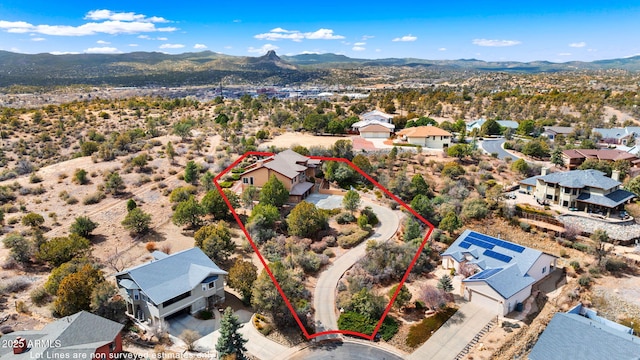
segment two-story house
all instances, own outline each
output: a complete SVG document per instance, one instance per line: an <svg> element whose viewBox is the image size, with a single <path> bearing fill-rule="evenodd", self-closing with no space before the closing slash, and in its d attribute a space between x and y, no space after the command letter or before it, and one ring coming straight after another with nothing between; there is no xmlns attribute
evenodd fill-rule
<svg viewBox="0 0 640 360"><path fill-rule="evenodd" d="M419 145L427 148L436 149L444 149L451 145L453 135L447 131L434 126L420 126L416 127L405 128L397 133L409 143L415 145Z"/></svg>
<svg viewBox="0 0 640 360"><path fill-rule="evenodd" d="M195 247L174 254L168 255L159 251L153 253L154 260L150 262L131 268L123 270L115 275L120 292L126 302L128 315L142 321L150 320L154 323L165 319L169 316L181 313L188 313L193 314L201 310L207 309L225 300L224 281L227 272L220 269L201 249Z"/></svg>
<svg viewBox="0 0 640 360"><path fill-rule="evenodd" d="M310 158L297 153L291 150L286 150L261 160L250 166L242 173L241 177L243 190L249 186L253 186L261 188L269 179L273 175L284 184L285 188L289 191L289 201L294 203L299 202L305 198L313 191L314 182L307 181L316 176L321 164L321 160Z"/></svg>
<svg viewBox="0 0 640 360"><path fill-rule="evenodd" d="M619 172L614 171L611 178L606 176L603 172L594 169L582 170L576 170L547 174L547 169L543 167L541 175L528 178L520 181L520 189L528 193L532 193L539 202L554 203L564 208L589 212L601 211L610 217L612 210L622 210L625 203L636 197L635 194L620 188L622 183L618 181Z"/></svg>

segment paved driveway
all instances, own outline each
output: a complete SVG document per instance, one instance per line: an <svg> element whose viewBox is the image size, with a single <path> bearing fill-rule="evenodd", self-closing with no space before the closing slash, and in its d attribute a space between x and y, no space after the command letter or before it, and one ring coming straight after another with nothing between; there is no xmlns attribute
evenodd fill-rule
<svg viewBox="0 0 640 360"><path fill-rule="evenodd" d="M187 314L178 315L167 320L169 324L169 333L174 336L179 337L182 332L187 329L197 331L202 336L204 336L219 328L220 318L218 310L215 311L216 318L208 320L200 320L191 315Z"/></svg>
<svg viewBox="0 0 640 360"><path fill-rule="evenodd" d="M459 310L437 331L420 347L413 352L407 359L412 360L445 360L454 359L484 326L488 324L496 315L480 307L468 302L461 304Z"/></svg>
<svg viewBox="0 0 640 360"><path fill-rule="evenodd" d="M488 153L488 154L497 153L499 159L503 160L507 157L509 157L514 161L520 158L504 150L502 147L506 139L503 138L492 140L488 140L486 139L481 142L480 145L484 151Z"/></svg>
<svg viewBox="0 0 640 360"><path fill-rule="evenodd" d="M288 360L313 360L336 359L363 360L369 360L373 359L380 360L401 360L403 357L385 350L373 343L367 344L347 341L343 342L337 341L327 342L317 345L308 347L297 352L291 356L285 358Z"/></svg>
<svg viewBox="0 0 640 360"><path fill-rule="evenodd" d="M305 201L315 204L317 207L328 210L338 208L343 208L342 204L343 196L339 195L329 195L325 194L313 193L306 198Z"/></svg>

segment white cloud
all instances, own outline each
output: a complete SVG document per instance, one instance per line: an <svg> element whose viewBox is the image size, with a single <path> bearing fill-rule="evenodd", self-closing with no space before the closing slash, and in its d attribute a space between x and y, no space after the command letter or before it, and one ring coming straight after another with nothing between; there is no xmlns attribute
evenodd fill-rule
<svg viewBox="0 0 640 360"><path fill-rule="evenodd" d="M586 42L578 42L574 43L571 43L567 46L574 48L582 48L586 46L587 45Z"/></svg>
<svg viewBox="0 0 640 360"><path fill-rule="evenodd" d="M562 52L564 53L558 53L558 56L570 56L573 54L566 52Z"/></svg>
<svg viewBox="0 0 640 360"><path fill-rule="evenodd" d="M366 42L358 42L354 43L354 46L362 46L366 45Z"/></svg>
<svg viewBox="0 0 640 360"><path fill-rule="evenodd" d="M506 47L513 46L521 44L521 41L513 40L506 40L486 39L475 39L471 42L475 45L486 47Z"/></svg>
<svg viewBox="0 0 640 360"><path fill-rule="evenodd" d="M417 40L417 37L410 34L400 37L395 38L391 41L396 42L412 42Z"/></svg>
<svg viewBox="0 0 640 360"><path fill-rule="evenodd" d="M226 46L223 48L227 49L231 49L234 47L230 46Z"/></svg>
<svg viewBox="0 0 640 360"><path fill-rule="evenodd" d="M40 41L44 41L47 39L40 37L35 37L30 40L38 42Z"/></svg>
<svg viewBox="0 0 640 360"><path fill-rule="evenodd" d="M132 43L127 45L130 47L136 47L140 45L138 44Z"/></svg>
<svg viewBox="0 0 640 360"><path fill-rule="evenodd" d="M182 44L172 44L166 43L168 44L163 44L158 47L161 49L178 49L183 48L186 46Z"/></svg>
<svg viewBox="0 0 640 360"><path fill-rule="evenodd" d="M149 39L151 38L147 35L140 35L138 36L137 37L137 38L142 39Z"/></svg>
<svg viewBox="0 0 640 360"><path fill-rule="evenodd" d="M156 28L155 23L168 22L168 20L158 17L147 17L144 15L132 13L115 13L109 10L95 10L88 12L84 19L94 20L78 26L62 25L52 25L44 24L36 25L22 21L10 21L0 20L0 29L10 33L33 33L56 36L83 36L99 34L131 34L145 32L171 32L179 29L171 27Z"/></svg>
<svg viewBox="0 0 640 360"><path fill-rule="evenodd" d="M104 45L110 44L111 43L103 40L99 40L95 43L99 44Z"/></svg>
<svg viewBox="0 0 640 360"><path fill-rule="evenodd" d="M315 54L313 55L321 54L320 52L314 51L304 51L300 53L303 54Z"/></svg>
<svg viewBox="0 0 640 360"><path fill-rule="evenodd" d="M159 37L157 38L156 39L156 40L161 41L166 41L169 39L166 37Z"/></svg>
<svg viewBox="0 0 640 360"><path fill-rule="evenodd" d="M122 53L121 51L114 47L92 47L94 48L89 48L85 50L84 49L84 53L95 54L115 54Z"/></svg>
<svg viewBox="0 0 640 360"><path fill-rule="evenodd" d="M382 52L382 50L381 49L377 49L374 51L378 52Z"/></svg>
<svg viewBox="0 0 640 360"><path fill-rule="evenodd" d="M207 46L203 44L195 44L193 48L196 49L207 49Z"/></svg>
<svg viewBox="0 0 640 360"><path fill-rule="evenodd" d="M366 49L366 48L359 46L355 46L351 49L354 51L365 51Z"/></svg>
<svg viewBox="0 0 640 360"><path fill-rule="evenodd" d="M264 54L271 50L275 50L279 49L279 47L271 44L266 44L259 48L249 47L247 51L250 53L255 53Z"/></svg>
<svg viewBox="0 0 640 360"><path fill-rule="evenodd" d="M55 55L63 55L76 54L80 54L77 52L69 52L57 51L54 51L50 52L50 54Z"/></svg>
<svg viewBox="0 0 640 360"><path fill-rule="evenodd" d="M297 30L287 30L279 27L271 30L267 33L258 34L253 37L260 40L276 41L281 40L291 40L296 42L300 42L305 39L316 40L335 40L344 39L345 37L341 35L336 35L332 29L326 29L322 28L312 32L301 32Z"/></svg>
<svg viewBox="0 0 640 360"><path fill-rule="evenodd" d="M239 19L234 19L233 22L235 23L239 23L242 21Z"/></svg>
<svg viewBox="0 0 640 360"><path fill-rule="evenodd" d="M366 41L370 39L375 38L375 36L367 35L363 35L362 37L362 41Z"/></svg>
<svg viewBox="0 0 640 360"><path fill-rule="evenodd" d="M447 48L442 47L437 50L439 51L447 51Z"/></svg>

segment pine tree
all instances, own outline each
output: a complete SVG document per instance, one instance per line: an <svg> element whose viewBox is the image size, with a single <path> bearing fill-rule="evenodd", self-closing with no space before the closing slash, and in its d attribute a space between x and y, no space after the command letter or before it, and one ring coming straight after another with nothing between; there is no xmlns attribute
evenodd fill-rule
<svg viewBox="0 0 640 360"><path fill-rule="evenodd" d="M450 276L445 274L439 280L437 286L437 288L442 290L447 293L452 291L453 289L452 281Z"/></svg>
<svg viewBox="0 0 640 360"><path fill-rule="evenodd" d="M244 352L246 351L245 344L247 342L238 331L242 326L239 321L237 316L234 315L231 307L227 307L224 312L221 320L220 329L220 336L216 345L216 349L218 352L218 357L222 359L229 355L234 356L236 360L241 360L246 359Z"/></svg>

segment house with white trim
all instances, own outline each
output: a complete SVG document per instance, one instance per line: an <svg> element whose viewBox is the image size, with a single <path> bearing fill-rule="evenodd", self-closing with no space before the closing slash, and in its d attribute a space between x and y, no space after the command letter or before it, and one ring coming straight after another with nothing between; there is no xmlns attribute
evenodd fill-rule
<svg viewBox="0 0 640 360"><path fill-rule="evenodd" d="M378 110L374 110L369 112L359 115L360 120L352 125L352 129L360 134L361 137L366 138L389 138L395 129L395 125L392 123L393 115L387 114Z"/></svg>
<svg viewBox="0 0 640 360"><path fill-rule="evenodd" d="M470 267L475 273L462 280L460 293L465 299L490 311L503 316L516 309L519 303L523 303L531 294L533 284L547 277L556 267L557 257L544 252L466 229L450 246L441 256L443 269L454 269L459 275L461 266Z"/></svg>
<svg viewBox="0 0 640 360"><path fill-rule="evenodd" d="M126 314L140 321L149 320L153 323L157 323L172 315L183 313L194 314L201 310L210 309L215 305L225 301L224 283L227 272L220 269L199 247L195 247L169 255L159 251L153 252L153 261L121 271L115 275L119 291L127 305Z"/></svg>

